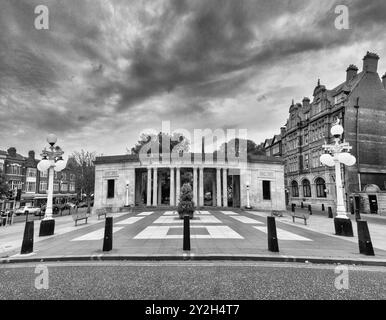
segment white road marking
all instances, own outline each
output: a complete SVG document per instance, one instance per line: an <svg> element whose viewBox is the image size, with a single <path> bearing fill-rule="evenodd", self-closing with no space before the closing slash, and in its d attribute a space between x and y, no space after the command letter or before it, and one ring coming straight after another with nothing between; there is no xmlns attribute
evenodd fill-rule
<svg viewBox="0 0 386 320"><path fill-rule="evenodd" d="M72 241L85 241L100 240L104 238L104 228L102 228L97 230L71 240ZM114 233L124 228L125 227L113 227L113 233Z"/></svg>
<svg viewBox="0 0 386 320"><path fill-rule="evenodd" d="M277 235L279 240L283 240L302 241L314 241L310 239L309 239L285 230L278 228L277 229ZM255 226L253 227L262 232L267 233L267 227L257 227Z"/></svg>
<svg viewBox="0 0 386 320"><path fill-rule="evenodd" d="M231 211L219 211L222 213L226 215L238 215L238 213Z"/></svg>
<svg viewBox="0 0 386 320"><path fill-rule="evenodd" d="M194 214L203 215L210 215L212 214L208 211L195 211Z"/></svg>
<svg viewBox="0 0 386 320"><path fill-rule="evenodd" d="M254 219L248 218L250 217L240 216L230 216L233 218L243 223L248 224L263 224L263 223Z"/></svg>
<svg viewBox="0 0 386 320"><path fill-rule="evenodd" d="M177 211L164 211L166 212L162 215L167 216L172 216L177 215Z"/></svg>
<svg viewBox="0 0 386 320"><path fill-rule="evenodd" d="M153 211L151 212L143 212L137 215L138 216L148 216L154 213Z"/></svg>
<svg viewBox="0 0 386 320"><path fill-rule="evenodd" d="M128 218L124 220L120 221L114 224L119 225L125 225L132 224L144 218L145 217L131 217L129 218Z"/></svg>
<svg viewBox="0 0 386 320"><path fill-rule="evenodd" d="M213 216L209 215L204 215L200 216L198 215L193 219L189 221L193 224L198 224L203 223L201 224L212 223L222 223L220 220ZM180 224L184 223L182 222L184 221L177 216L162 216L153 222L155 223L153 224L172 224L176 223Z"/></svg>
<svg viewBox="0 0 386 320"><path fill-rule="evenodd" d="M136 239L183 239L182 228L178 226L149 226L142 231L133 238ZM200 239L244 239L243 237L228 226L191 226L192 229L197 228L206 228L209 234L207 235L197 235L191 234L191 238ZM173 228L181 228L181 235L168 235L169 230Z"/></svg>

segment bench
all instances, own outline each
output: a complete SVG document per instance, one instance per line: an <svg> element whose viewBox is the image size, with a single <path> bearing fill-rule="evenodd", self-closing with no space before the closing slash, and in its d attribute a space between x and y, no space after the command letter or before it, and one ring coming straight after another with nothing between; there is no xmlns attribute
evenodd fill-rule
<svg viewBox="0 0 386 320"><path fill-rule="evenodd" d="M72 214L72 217L75 222L75 226L77 226L77 222L80 220L85 220L86 225L87 223L87 219L89 218L89 214L86 213L88 212L77 212Z"/></svg>
<svg viewBox="0 0 386 320"><path fill-rule="evenodd" d="M274 210L271 211L271 216L283 217L283 212Z"/></svg>
<svg viewBox="0 0 386 320"><path fill-rule="evenodd" d="M112 207L103 207L105 208L96 209L95 213L96 213L98 217L98 221L100 218L100 216L104 216L106 218L108 213L112 213Z"/></svg>
<svg viewBox="0 0 386 320"><path fill-rule="evenodd" d="M297 212L299 213L293 212L291 212L292 220L293 218L293 223L295 223L295 218L303 219L304 220L304 224L307 225L307 221L309 218L309 213L305 213Z"/></svg>

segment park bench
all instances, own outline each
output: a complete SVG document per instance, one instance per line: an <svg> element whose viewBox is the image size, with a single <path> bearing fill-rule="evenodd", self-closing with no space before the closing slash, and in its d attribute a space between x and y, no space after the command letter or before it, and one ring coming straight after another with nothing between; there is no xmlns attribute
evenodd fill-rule
<svg viewBox="0 0 386 320"><path fill-rule="evenodd" d="M76 212L72 214L72 217L75 222L75 226L77 226L77 222L80 220L85 220L86 225L87 223L87 219L89 218L89 214L85 211L86 212Z"/></svg>
<svg viewBox="0 0 386 320"><path fill-rule="evenodd" d="M112 212L112 208L110 207L103 207L105 208L96 209L96 213L98 217L98 221L99 220L101 216L105 216L103 217L106 218L108 213L111 213Z"/></svg>
<svg viewBox="0 0 386 320"><path fill-rule="evenodd" d="M307 221L309 218L309 213L307 212L308 213L296 212L291 212L292 220L293 218L293 223L295 223L295 218L303 219L304 220L304 224L307 225Z"/></svg>

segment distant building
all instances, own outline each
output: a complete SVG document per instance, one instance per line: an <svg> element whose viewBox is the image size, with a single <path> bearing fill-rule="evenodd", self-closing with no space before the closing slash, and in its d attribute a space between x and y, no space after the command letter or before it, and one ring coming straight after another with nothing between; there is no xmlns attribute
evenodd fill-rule
<svg viewBox="0 0 386 320"><path fill-rule="evenodd" d="M322 144L334 142L330 132L331 127L339 118L345 130L343 138L353 147L352 153L357 159L357 165L350 167L344 166L342 174L348 210L352 212L357 208L361 212L386 213L386 74L380 79L378 72L378 55L368 52L363 59L363 67L360 73L355 65L351 65L346 69L346 80L336 87L330 90L323 85L319 81L313 93L313 99L304 98L302 103L292 103L289 109L289 117L285 126L281 130L280 139L266 139L266 152L277 156L281 155L285 162L285 178L287 197L287 203L306 204L316 205L318 208L330 206L335 207L335 172L333 168L322 166L319 159L324 152ZM281 142L281 154L277 153L278 146Z"/></svg>
<svg viewBox="0 0 386 320"><path fill-rule="evenodd" d="M39 206L46 202L47 197L48 177L48 172L41 172L37 170L37 165L40 160L35 159L35 151L30 151L27 158L17 153L15 148L12 147L5 151L0 150L0 169L5 173L6 181L8 182L10 190L18 189L22 190L21 200L20 205L30 205ZM54 203L64 202L77 197L75 190L75 185L76 177L74 172L67 167L61 172L55 172L54 179ZM10 208L13 208L13 199L7 201L3 201L0 205Z"/></svg>
<svg viewBox="0 0 386 320"><path fill-rule="evenodd" d="M127 204L135 206L158 207L157 206L174 207L178 205L181 187L185 183L190 183L193 191L194 202L198 207L241 208L247 206L247 188L249 192L250 205L254 208L264 210L285 210L283 160L272 157L249 155L247 161L219 160L214 157L213 161L208 161L210 158L209 154L191 154L191 159L161 159L159 155L153 155L147 159L141 161L138 155L125 155L97 157L95 161L95 189L94 208L112 207L113 211L118 211Z"/></svg>

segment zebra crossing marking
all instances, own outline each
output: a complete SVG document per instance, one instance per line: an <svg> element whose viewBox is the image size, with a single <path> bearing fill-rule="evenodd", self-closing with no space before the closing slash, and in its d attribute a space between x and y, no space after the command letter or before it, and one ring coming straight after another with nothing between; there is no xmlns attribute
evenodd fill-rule
<svg viewBox="0 0 386 320"><path fill-rule="evenodd" d="M222 213L226 215L240 215L238 213L231 211L219 211Z"/></svg>
<svg viewBox="0 0 386 320"><path fill-rule="evenodd" d="M149 226L135 236L134 239L181 239L183 238L181 226ZM244 239L242 236L228 226L191 226L192 229L199 228L205 228L209 235L191 234L191 238L200 239ZM169 230L173 228L181 228L181 235L168 235Z"/></svg>
<svg viewBox="0 0 386 320"><path fill-rule="evenodd" d="M140 217L136 216L138 217L130 217L124 220L120 221L114 224L119 225L126 225L135 223L140 220L144 218L145 217Z"/></svg>
<svg viewBox="0 0 386 320"><path fill-rule="evenodd" d="M104 228L102 228L95 231L91 232L79 237L73 239L70 241L89 241L100 240L104 238ZM125 227L113 227L113 233L119 231Z"/></svg>
<svg viewBox="0 0 386 320"><path fill-rule="evenodd" d="M137 215L138 216L148 216L154 213L154 211L150 211L152 212L143 212Z"/></svg>
<svg viewBox="0 0 386 320"><path fill-rule="evenodd" d="M304 237L285 230L278 228L277 229L277 236L279 240L292 241L314 241L310 239ZM267 228L265 227L260 227L254 226L254 228L262 232L267 233Z"/></svg>
<svg viewBox="0 0 386 320"><path fill-rule="evenodd" d="M234 219L235 219L243 223L248 224L263 224L263 223L254 219L248 218L250 217L240 216L229 216L232 217Z"/></svg>

